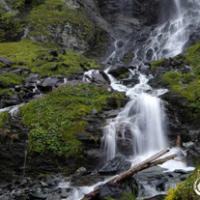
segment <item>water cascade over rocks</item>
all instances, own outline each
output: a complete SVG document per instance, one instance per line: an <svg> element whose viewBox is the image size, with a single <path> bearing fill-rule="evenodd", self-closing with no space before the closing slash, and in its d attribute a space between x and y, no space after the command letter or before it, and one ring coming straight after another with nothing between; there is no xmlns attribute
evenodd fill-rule
<svg viewBox="0 0 200 200"><path fill-rule="evenodd" d="M141 82L131 89L126 88L126 93L130 100L123 110L121 111L115 119L112 119L110 123L105 127L105 131L103 140L104 144L104 148L106 152L106 160L110 160L114 158L118 152L118 148L117 143L119 142L128 141L129 149L131 146L131 154L133 157L151 152L154 153L162 149L167 147L167 140L165 134L164 120L165 118L162 102L157 96L166 92L166 90L159 90L155 91L147 84L148 80L145 75L140 74L139 80ZM155 93L153 94L149 94L148 91ZM126 154L127 152L123 152Z"/></svg>
<svg viewBox="0 0 200 200"><path fill-rule="evenodd" d="M105 156L105 162L109 161L116 157L118 154L122 154L134 164L143 160L158 151L169 146L168 140L166 134L166 124L167 119L165 113L164 103L159 97L168 91L165 89L153 89L148 83L152 77L148 72L148 62L162 58L175 56L183 52L193 34L196 33L200 24L200 0L164 0L160 2L162 12L159 23L150 28L145 29L148 33L142 39L135 36L134 28L139 22L132 14L131 10L136 4L131 0L122 1L122 0L109 1L113 10L113 16L108 14L106 19L112 24L114 35L111 36L115 39L113 47L115 48L105 60L104 65L106 66L104 72L109 78L112 89L122 92L125 92L130 101L127 104L114 119L109 119L107 125L104 129L104 135L102 139L102 145ZM131 81L133 77L137 77L139 83L135 84L124 84L115 77L111 72L115 68L124 65L122 58L127 52L127 49L134 51L133 59L127 68L129 72L129 78ZM185 155L180 148L173 148L171 152L179 153L180 157L179 161L169 161L161 166L172 171L178 169L190 170L193 168L187 168L186 163L181 159ZM88 192L93 190L98 183L91 187L75 189L76 199L80 199L86 191ZM152 197L156 192L152 185L144 184L144 188L146 188L146 193L150 193ZM93 79L94 71L85 72L84 80L89 82ZM74 193L67 199L72 200Z"/></svg>
<svg viewBox="0 0 200 200"><path fill-rule="evenodd" d="M165 130L166 118L165 119L164 109L162 101L158 96L167 92L164 89L156 91L151 88L148 83L150 76L145 75L139 70L149 67L145 64L150 61L166 57L176 56L182 52L195 28L197 28L200 23L200 14L198 10L200 7L200 2L196 0L193 1L189 0L173 0L168 2L164 1L162 7L170 3L172 4L167 8L173 10L170 16L161 16L162 23L157 26L150 34L148 39L143 44L141 48L141 46L136 49L136 57L132 60L132 66L136 67L133 69L129 68L130 76L138 75L139 83L132 87L128 87L122 84L109 73L113 66L120 62L121 62L120 57L123 53L123 48L118 43L127 43L127 41L117 39L114 46L115 48L111 55L107 58L106 63L108 67L105 71L110 79L112 89L120 91L124 91L130 99L129 103L126 106L119 114L116 119L112 119L105 128L104 136L103 139L104 149L106 153L106 160L113 159L120 151L117 144L126 140L130 142L126 143L131 146L133 158L138 155L148 155L153 152L158 151L168 146ZM127 153L129 157L131 155Z"/></svg>

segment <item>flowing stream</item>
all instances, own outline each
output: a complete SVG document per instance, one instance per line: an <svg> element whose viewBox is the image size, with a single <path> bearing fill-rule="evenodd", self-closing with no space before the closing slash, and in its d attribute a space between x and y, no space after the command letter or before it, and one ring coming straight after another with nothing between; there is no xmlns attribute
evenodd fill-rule
<svg viewBox="0 0 200 200"><path fill-rule="evenodd" d="M143 42L143 45L135 49L135 57L131 63L136 67L133 69L129 69L130 73L130 76L138 76L139 83L131 87L122 84L108 72L117 64L121 62L120 58L123 53L123 47L118 43L127 43L122 34L115 34L119 36L116 37L113 51L104 63L106 67L105 72L109 78L113 89L121 92L125 92L129 99L129 101L125 107L119 113L116 118L108 120L107 126L104 129L104 135L102 139L103 149L105 153L105 160L108 161L112 159L118 154L124 154L128 159L132 161L133 165L143 160L153 154L169 146L168 140L166 134L166 120L164 104L159 96L160 96L168 91L165 89L153 89L148 83L152 76L140 72L141 67L149 67L144 63L162 58L175 56L183 52L186 45L191 35L196 29L200 23L200 0L172 0L171 3L174 11L172 16L168 16L149 34L149 38ZM161 166L172 171L176 169L180 169L191 170L192 168L187 167L185 163L181 159L166 162ZM75 194L68 198L68 200L72 200L73 198L80 199L86 193L93 191L94 187L103 183L98 183L90 187L83 187L75 190ZM134 5L132 0L128 0L124 2L119 0L120 12L120 16L130 17L130 10L125 10ZM129 146L129 152L121 152L119 144L125 141ZM180 154L180 158L185 155L180 148L172 148L171 152ZM118 27L119 21L114 24L115 31L119 30ZM87 76L92 76L93 71L87 72Z"/></svg>

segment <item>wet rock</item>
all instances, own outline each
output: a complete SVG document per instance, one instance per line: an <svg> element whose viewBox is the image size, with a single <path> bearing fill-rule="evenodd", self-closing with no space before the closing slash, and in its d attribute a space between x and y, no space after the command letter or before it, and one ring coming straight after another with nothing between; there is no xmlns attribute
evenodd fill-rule
<svg viewBox="0 0 200 200"><path fill-rule="evenodd" d="M95 70L91 70L87 72L84 75L84 80L88 82L91 82L103 84L109 84L110 82L109 78L105 72L103 71Z"/></svg>
<svg viewBox="0 0 200 200"><path fill-rule="evenodd" d="M1 63L6 67L10 67L13 63L9 60L5 58L1 57L0 58L0 63Z"/></svg>
<svg viewBox="0 0 200 200"><path fill-rule="evenodd" d="M36 191L32 191L30 194L30 200L43 200L47 199L47 194L44 193L40 190L42 189L37 189Z"/></svg>
<svg viewBox="0 0 200 200"><path fill-rule="evenodd" d="M137 84L139 83L138 75L135 75L129 78L119 80L123 83L121 84L128 85L131 87L132 87Z"/></svg>
<svg viewBox="0 0 200 200"><path fill-rule="evenodd" d="M117 174L123 171L124 171L128 170L131 166L131 162L128 161L125 157L121 156L118 156L116 157L110 161L107 162L99 171L100 174L110 174L114 175L112 174Z"/></svg>
<svg viewBox="0 0 200 200"><path fill-rule="evenodd" d="M131 178L129 179L123 183L115 185L109 185L107 184L100 186L100 190L99 199L106 199L111 198L118 199L122 198L124 194L129 194L133 196L133 197L137 196L138 188L137 189L137 184L134 178Z"/></svg>
<svg viewBox="0 0 200 200"><path fill-rule="evenodd" d="M90 185L90 186L95 184L99 182L101 182L105 180L105 177L98 174L99 173L91 172L93 173L89 173L82 176L79 176L73 175L71 180L71 184L77 186L86 186Z"/></svg>
<svg viewBox="0 0 200 200"><path fill-rule="evenodd" d="M134 176L139 186L139 197L147 197L147 199L155 198L155 194L159 194L166 193L170 187L171 188L174 184L180 183L179 182L184 180L189 176L190 172L182 171L184 170L179 170L172 172L165 172L165 169L157 166L142 171L137 174Z"/></svg>
<svg viewBox="0 0 200 200"><path fill-rule="evenodd" d="M66 199L69 195L69 193L68 189L64 188L61 188L61 195L60 193L61 198L62 198Z"/></svg>
<svg viewBox="0 0 200 200"><path fill-rule="evenodd" d="M123 65L116 65L112 67L109 71L110 74L117 78L118 77L123 75L127 75L129 72L128 68Z"/></svg>
<svg viewBox="0 0 200 200"><path fill-rule="evenodd" d="M52 90L53 88L57 87L58 82L59 84L59 79L57 78L51 77L47 77L49 78L46 78L43 80L37 85L39 89L43 92L47 92Z"/></svg>
<svg viewBox="0 0 200 200"><path fill-rule="evenodd" d="M160 195L156 195L152 197L148 198L144 198L144 200L164 200L166 196L167 195L162 194L158 194Z"/></svg>
<svg viewBox="0 0 200 200"><path fill-rule="evenodd" d="M26 79L26 83L36 83L39 79L41 77L37 74L35 74L31 73Z"/></svg>
<svg viewBox="0 0 200 200"><path fill-rule="evenodd" d="M22 101L18 95L16 94L11 95L13 96L2 95L0 101L0 107L2 108L11 106L20 104Z"/></svg>
<svg viewBox="0 0 200 200"><path fill-rule="evenodd" d="M87 169L83 167L82 167L78 169L77 169L75 173L77 175L84 175L87 171Z"/></svg>

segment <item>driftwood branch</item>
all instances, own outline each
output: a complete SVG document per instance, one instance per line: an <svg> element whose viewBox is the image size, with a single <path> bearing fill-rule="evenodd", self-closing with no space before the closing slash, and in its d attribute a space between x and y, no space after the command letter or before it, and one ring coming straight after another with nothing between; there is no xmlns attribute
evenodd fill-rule
<svg viewBox="0 0 200 200"><path fill-rule="evenodd" d="M120 175L115 176L103 185L113 185L121 183L130 177L131 177L135 174L143 170L157 165L162 164L167 161L175 158L176 156L175 154L167 156L163 158L160 158L162 156L169 152L169 149L165 149L167 150L163 150L156 154L152 156L146 160L134 166L130 169L126 171L119 174ZM100 186L98 186L91 192L85 195L82 199L83 200L94 200L100 192ZM158 159L159 157L160 159Z"/></svg>

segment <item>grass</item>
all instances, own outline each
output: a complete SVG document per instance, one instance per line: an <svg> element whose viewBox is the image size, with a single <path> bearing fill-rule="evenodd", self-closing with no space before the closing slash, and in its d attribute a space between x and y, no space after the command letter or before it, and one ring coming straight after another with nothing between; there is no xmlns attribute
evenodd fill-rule
<svg viewBox="0 0 200 200"><path fill-rule="evenodd" d="M9 113L7 112L3 112L1 113L0 114L0 128L4 128L5 124L8 120L9 116Z"/></svg>
<svg viewBox="0 0 200 200"><path fill-rule="evenodd" d="M95 60L88 58L81 54L70 51L64 54L59 54L56 58L49 54L49 50L51 50L51 46L47 47L46 45L45 47L39 43L33 42L29 40L22 40L18 42L12 42L0 43L0 55L14 62L15 64L14 66L26 68L30 69L32 72L40 74L42 76L53 76L60 75L71 76L77 74L83 73L85 69L88 70L93 68L97 68L99 67Z"/></svg>
<svg viewBox="0 0 200 200"><path fill-rule="evenodd" d="M188 114L191 116L191 120L195 120L196 121L200 116L200 42L198 42L198 43L194 45L187 49L185 54L182 56L176 57L173 59L180 61L180 59L187 65L191 66L192 70L193 71L187 72L182 72L177 69L177 70L174 69L170 71L163 73L161 79L163 83L169 87L171 91L179 95L187 100L188 104L187 105L187 109L185 105L185 110L189 109L187 110ZM163 64L163 60L159 60L152 63L152 69L154 69L162 65Z"/></svg>
<svg viewBox="0 0 200 200"><path fill-rule="evenodd" d="M41 153L50 152L56 155L61 155L68 156L75 155L73 156L81 155L82 149L82 144L76 139L76 134L80 133L84 133L87 122L84 118L91 113L94 109L99 112L103 110L107 106L110 99L114 99L120 103L123 98L123 95L116 93L110 93L106 90L99 87L86 84L78 84L80 85L62 87L45 96L40 99L34 100L29 103L21 108L21 114L23 123L30 129L29 139L30 143L30 152L34 152Z"/></svg>
<svg viewBox="0 0 200 200"><path fill-rule="evenodd" d="M12 86L21 84L24 80L24 77L20 75L18 75L15 73L9 72L5 72L7 73L0 74L0 86L1 84L0 89L1 87L5 88L12 87Z"/></svg>
<svg viewBox="0 0 200 200"><path fill-rule="evenodd" d="M87 40L87 41L91 39L94 33L94 26L93 24L86 15L82 9L72 9L68 7L66 3L65 3L61 0L45 0L43 4L40 4L40 5L33 8L28 17L28 21L30 24L32 28L31 35L34 36L41 36L46 37L49 39L48 40L53 37L52 32L53 28L68 25L72 26L77 28L77 32L72 33L83 39Z"/></svg>

